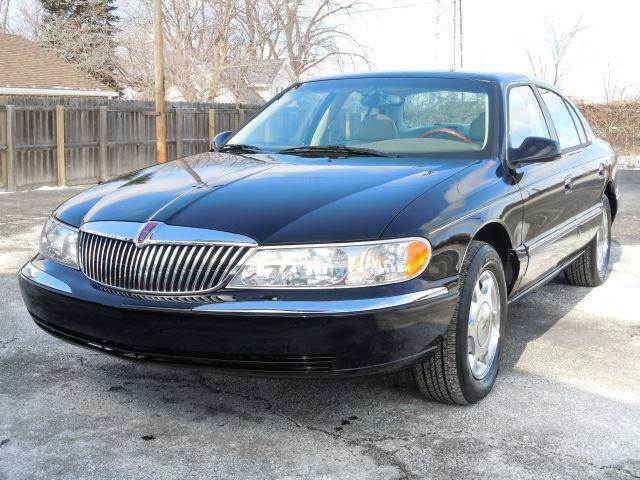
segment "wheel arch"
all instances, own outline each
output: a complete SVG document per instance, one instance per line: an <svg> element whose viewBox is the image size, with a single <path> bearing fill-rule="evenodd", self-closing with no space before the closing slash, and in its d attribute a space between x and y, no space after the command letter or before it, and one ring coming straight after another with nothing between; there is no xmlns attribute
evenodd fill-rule
<svg viewBox="0 0 640 480"><path fill-rule="evenodd" d="M510 236L506 227L499 220L490 220L479 227L471 239L484 242L492 246L497 252L502 260L507 286L507 293L509 294L516 283L520 269L520 263L514 249Z"/></svg>
<svg viewBox="0 0 640 480"><path fill-rule="evenodd" d="M611 209L611 218L612 222L615 220L618 208L617 195L616 197L615 188L612 181L609 181L605 188L604 195L606 195L609 201Z"/></svg>

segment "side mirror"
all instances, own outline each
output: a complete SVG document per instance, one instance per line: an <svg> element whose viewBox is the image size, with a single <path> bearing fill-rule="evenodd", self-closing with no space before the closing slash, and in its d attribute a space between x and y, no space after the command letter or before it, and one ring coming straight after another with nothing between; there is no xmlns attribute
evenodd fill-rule
<svg viewBox="0 0 640 480"><path fill-rule="evenodd" d="M551 161L557 158L561 155L561 149L558 142L548 138L531 136L526 138L520 147L515 149L511 148L509 151L509 159L512 164L519 164L541 162Z"/></svg>
<svg viewBox="0 0 640 480"><path fill-rule="evenodd" d="M225 131L216 135L213 140L211 147L211 151L217 151L226 141L231 135L233 133L230 131Z"/></svg>

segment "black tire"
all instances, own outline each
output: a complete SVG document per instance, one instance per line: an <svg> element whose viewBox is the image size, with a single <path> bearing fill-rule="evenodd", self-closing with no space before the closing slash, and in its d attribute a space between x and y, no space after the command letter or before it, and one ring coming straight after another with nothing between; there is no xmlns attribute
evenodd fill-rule
<svg viewBox="0 0 640 480"><path fill-rule="evenodd" d="M499 255L490 244L472 240L462 266L459 298L448 328L439 342L437 350L423 362L415 365L413 369L414 378L420 391L427 399L448 404L470 404L478 402L491 391L498 373L507 319L507 292L503 266ZM499 319L500 317L499 340L494 359L486 375L480 381L474 377L469 366L467 337L469 312L474 288L482 272L487 270L491 271L497 281L500 306Z"/></svg>
<svg viewBox="0 0 640 480"><path fill-rule="evenodd" d="M607 225L607 249L605 257L604 269L598 270L597 245L597 234L591 241L586 248L582 255L572 262L564 271L568 283L578 286L595 287L603 284L606 278L610 254L611 236L611 214L610 203L605 194L602 198L602 203Z"/></svg>

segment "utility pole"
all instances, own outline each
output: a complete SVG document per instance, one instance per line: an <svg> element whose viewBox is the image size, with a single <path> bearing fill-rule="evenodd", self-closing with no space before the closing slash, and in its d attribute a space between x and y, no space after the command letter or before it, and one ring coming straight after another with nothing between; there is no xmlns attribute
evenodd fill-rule
<svg viewBox="0 0 640 480"><path fill-rule="evenodd" d="M464 67L463 51L463 13L462 4L463 0L447 0L445 5L445 0L435 0L436 7L435 24L435 40L438 41L444 32L448 42L450 42L451 50L445 49L451 52L450 61L449 65L451 70ZM438 49L434 55L437 55Z"/></svg>
<svg viewBox="0 0 640 480"><path fill-rule="evenodd" d="M458 0L458 6L459 10L458 17L459 25L458 29L459 35L459 65L462 70L463 66L463 13L462 4L463 0Z"/></svg>
<svg viewBox="0 0 640 480"><path fill-rule="evenodd" d="M458 0L453 0L453 33L452 37L453 43L452 53L453 53L452 69L455 70L457 67L458 52L457 54L458 40Z"/></svg>
<svg viewBox="0 0 640 480"><path fill-rule="evenodd" d="M167 120L165 108L164 66L163 37L163 23L162 0L153 0L154 49L154 87L156 110L156 115L157 163L165 163L167 160Z"/></svg>

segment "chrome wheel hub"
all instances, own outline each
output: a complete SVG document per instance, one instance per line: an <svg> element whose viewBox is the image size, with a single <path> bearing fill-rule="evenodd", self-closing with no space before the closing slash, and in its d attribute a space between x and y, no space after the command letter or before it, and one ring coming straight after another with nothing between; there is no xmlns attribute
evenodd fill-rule
<svg viewBox="0 0 640 480"><path fill-rule="evenodd" d="M606 211L603 211L602 220L598 228L596 238L596 259L598 272L602 277L606 273L608 252L609 250L609 225Z"/></svg>
<svg viewBox="0 0 640 480"><path fill-rule="evenodd" d="M468 361L471 372L476 379L483 379L488 373L494 361L498 347L500 334L500 298L498 284L495 276L490 270L485 270L480 275L473 291L468 319L468 331L467 335L468 345Z"/></svg>

